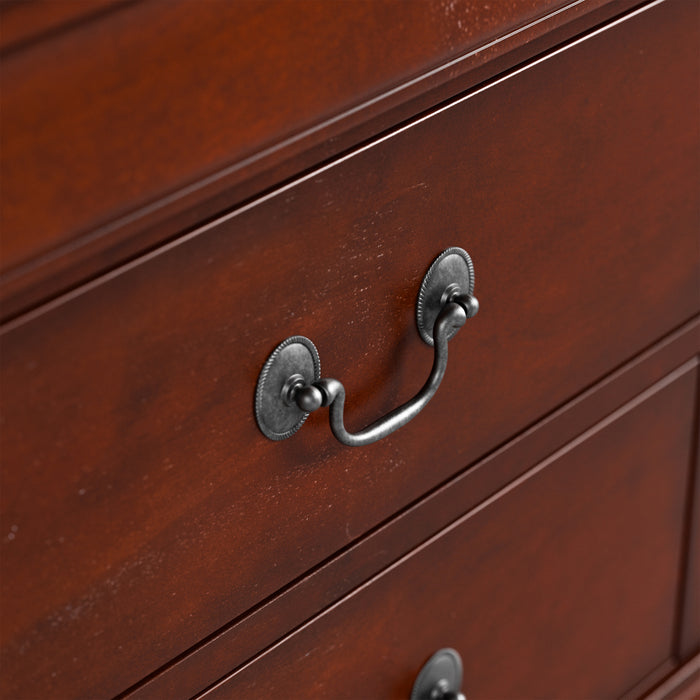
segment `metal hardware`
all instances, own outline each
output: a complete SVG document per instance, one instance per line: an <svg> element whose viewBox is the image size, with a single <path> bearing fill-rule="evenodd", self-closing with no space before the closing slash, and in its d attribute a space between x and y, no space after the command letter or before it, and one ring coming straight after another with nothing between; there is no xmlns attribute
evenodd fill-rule
<svg viewBox="0 0 700 700"><path fill-rule="evenodd" d="M454 649L444 648L435 653L422 668L415 682L411 693L410 700L467 700L460 690L462 683L463 669L460 655Z"/></svg>
<svg viewBox="0 0 700 700"><path fill-rule="evenodd" d="M256 392L255 411L258 426L265 436L273 440L282 440L292 436L303 424L312 409L299 406L295 400L305 398L307 393L300 391L320 379L320 359L315 346L310 340L302 336L292 336L278 345L266 362L259 376ZM300 400L303 406L307 405L305 400Z"/></svg>
<svg viewBox="0 0 700 700"><path fill-rule="evenodd" d="M390 434L410 421L420 412L435 394L445 374L448 357L448 342L468 319L477 314L480 305L473 295L474 279L473 264L468 254L460 248L450 248L442 253L431 265L421 284L416 310L417 325L422 338L429 345L434 346L434 359L430 375L421 389L413 398L357 433L348 432L344 424L345 388L339 380L328 378L320 379L320 360L314 344L304 336L293 336L282 342L267 359L258 380L255 401L255 416L262 433L272 440L287 439L299 429L310 412L328 405L331 431L340 442L349 446L358 446L372 443Z"/></svg>
<svg viewBox="0 0 700 700"><path fill-rule="evenodd" d="M452 247L441 253L431 265L421 284L416 309L416 319L421 338L431 347L434 342L433 328L438 315L447 302L457 302L464 306L468 318L475 316L478 311L478 302L473 295L474 285L474 268L470 257L462 248ZM451 339L457 332L458 327L448 334L447 340Z"/></svg>

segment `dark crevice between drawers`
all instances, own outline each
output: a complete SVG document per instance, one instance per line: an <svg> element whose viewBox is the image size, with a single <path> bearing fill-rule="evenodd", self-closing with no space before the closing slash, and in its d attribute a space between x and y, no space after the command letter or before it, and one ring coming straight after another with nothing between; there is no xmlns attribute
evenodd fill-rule
<svg viewBox="0 0 700 700"><path fill-rule="evenodd" d="M566 416L579 405L592 400L607 386L618 387L618 381L646 363L654 361L664 350L677 345L682 349L674 351L673 360L666 360L650 381L634 378L634 389L616 402L607 397L607 408L602 411L596 406L592 412L593 418L579 418L575 429L524 465L509 478L497 484L494 489L482 493L462 511L450 514L437 528L422 533L420 540L412 541L401 551L394 551L381 568L359 581L355 581L337 598L314 610L308 616L247 658L237 663L223 676L200 690L197 695L204 692L263 654L316 617L365 584L380 572L388 567L487 500L587 431L591 426L604 420L649 387L698 355L697 333L700 328L700 315L696 315L655 343L646 348L527 426L396 512L255 605L117 696L118 700L126 697L172 669L185 659L203 648L293 589L304 581L321 574L321 570L339 561L351 550L416 509L426 505L442 491L448 490L479 465L512 448L532 434L539 433L553 422ZM673 670L667 663L652 679L642 679L646 689L659 682ZM686 539L689 525L686 521ZM696 397L696 414L699 409Z"/></svg>
<svg viewBox="0 0 700 700"><path fill-rule="evenodd" d="M325 158L320 158L309 167L296 169L294 174L259 190L253 195L238 199L230 206L198 219L196 224L178 229L131 254L120 258L117 263L104 266L92 275L80 276L74 284L60 284L61 272L54 274L60 280L51 291L6 313L0 303L0 330L24 323L102 282L103 278L117 274L140 262L143 258L180 243L221 219L268 198L330 166L345 159L442 110L450 107L473 94L513 75L553 53L658 1L647 0L633 5L626 5L618 12L516 63L507 69L461 89L456 84L456 92L382 129ZM295 143L301 142L356 113L385 98L386 92L374 98L311 127L250 157L187 186L180 188L113 221L97 227L94 231L45 253L34 260L7 271L3 276L10 282L25 275L30 276L37 268L69 255L85 246L118 230L133 224L229 173L244 169L267 153L283 150ZM480 53L523 29L516 26L511 32L479 46L435 69L442 71L472 55ZM544 16L528 22L523 26L530 26L575 7L581 0L576 0ZM283 166L286 161L295 158L294 154L256 175L255 179L264 177L265 173ZM485 67L478 65L446 83L456 82ZM206 203L216 197L212 195L188 207L187 212L196 206L206 208ZM355 129L352 125L327 139L332 141ZM389 113L416 97L408 96L406 100L388 108ZM585 16L570 19L569 25L585 22ZM507 50L503 57L521 49L523 45ZM590 11L592 15L605 10L607 5ZM407 83L403 83L390 92L401 92ZM565 31L568 24L563 24L552 31ZM7 299L12 306L13 297L10 293ZM46 277L50 289L52 275ZM28 290L20 287L20 297ZM373 121L378 115L372 114L368 121ZM29 291L40 283L28 285ZM162 222L167 227L168 216Z"/></svg>

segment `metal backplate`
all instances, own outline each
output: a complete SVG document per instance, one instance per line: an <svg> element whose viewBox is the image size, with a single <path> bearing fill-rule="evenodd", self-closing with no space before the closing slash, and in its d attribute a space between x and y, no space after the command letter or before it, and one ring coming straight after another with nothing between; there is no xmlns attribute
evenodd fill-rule
<svg viewBox="0 0 700 700"><path fill-rule="evenodd" d="M300 375L305 383L309 384L320 379L320 359L315 346L308 338L301 336L291 336L278 345L266 361L259 376L255 396L255 412L257 424L265 436L273 440L282 440L291 436L302 426L308 415L293 402L285 400L285 388L289 379L295 375Z"/></svg>
<svg viewBox="0 0 700 700"><path fill-rule="evenodd" d="M421 285L417 303L416 312L418 329L423 340L429 345L433 346L433 327L436 319L443 306L454 296L461 294L473 294L474 286L474 268L470 257L466 251L457 247L452 247L444 251L432 264L425 276ZM459 329L455 328L448 336L449 340Z"/></svg>
<svg viewBox="0 0 700 700"><path fill-rule="evenodd" d="M432 700L435 696L439 697L450 691L458 693L461 687L463 671L461 657L454 649L444 648L435 653L422 668L415 682L411 693L410 700ZM439 687L443 693L434 693Z"/></svg>

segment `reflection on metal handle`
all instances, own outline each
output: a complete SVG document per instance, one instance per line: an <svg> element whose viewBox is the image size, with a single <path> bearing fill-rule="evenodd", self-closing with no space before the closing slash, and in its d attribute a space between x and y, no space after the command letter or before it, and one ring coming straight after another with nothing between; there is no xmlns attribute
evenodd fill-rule
<svg viewBox="0 0 700 700"><path fill-rule="evenodd" d="M435 394L445 374L448 357L448 342L468 319L476 315L479 305L473 294L474 274L471 260L466 252L458 248L450 248L437 258L424 278L418 299L417 316L419 330L425 342L434 345L434 358L431 372L423 387L413 398L357 433L349 433L344 423L345 388L340 381L330 378L320 378L320 361L315 347L311 341L301 336L294 336L281 343L270 356L261 371L256 391L256 419L261 430L269 439L280 440L289 437L299 429L309 413L323 407L329 407L330 426L335 437L342 443L349 446L367 445L389 435L413 419L426 405Z"/></svg>
<svg viewBox="0 0 700 700"><path fill-rule="evenodd" d="M466 700L460 689L462 684L463 670L461 657L456 650L449 648L444 648L435 653L422 668L414 684L411 695L409 700Z"/></svg>
<svg viewBox="0 0 700 700"><path fill-rule="evenodd" d="M434 359L431 372L423 387L413 398L357 433L349 433L344 424L345 389L340 381L333 379L322 379L311 384L320 390L321 396L317 407L328 405L331 430L337 439L342 443L349 446L358 446L370 444L390 434L410 421L421 411L435 394L443 379L447 365L448 355L448 334L453 329L459 329L466 321L469 316L468 308L474 308L474 304L464 306L458 302L448 302L436 318L433 331L434 345Z"/></svg>

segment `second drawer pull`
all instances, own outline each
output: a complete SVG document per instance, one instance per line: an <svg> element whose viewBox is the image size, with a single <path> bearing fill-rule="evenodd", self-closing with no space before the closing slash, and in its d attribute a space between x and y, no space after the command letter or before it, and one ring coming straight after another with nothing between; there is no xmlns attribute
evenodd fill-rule
<svg viewBox="0 0 700 700"><path fill-rule="evenodd" d="M314 344L304 336L292 336L277 346L265 363L259 377L256 390L255 412L258 425L263 433L272 440L281 440L290 437L301 427L309 413L323 406L328 406L331 431L340 442L349 446L367 445L387 436L413 419L425 406L435 394L445 374L448 357L448 342L468 319L477 314L479 305L473 294L474 278L473 264L468 254L460 248L449 248L434 261L422 282L416 307L418 328L423 340L434 347L434 359L429 377L419 392L408 401L357 433L349 433L344 424L345 387L336 379L320 377L320 360Z"/></svg>
<svg viewBox="0 0 700 700"><path fill-rule="evenodd" d="M422 668L414 684L411 695L409 700L466 700L460 689L462 683L463 669L461 657L458 652L450 648L444 648L435 653Z"/></svg>

